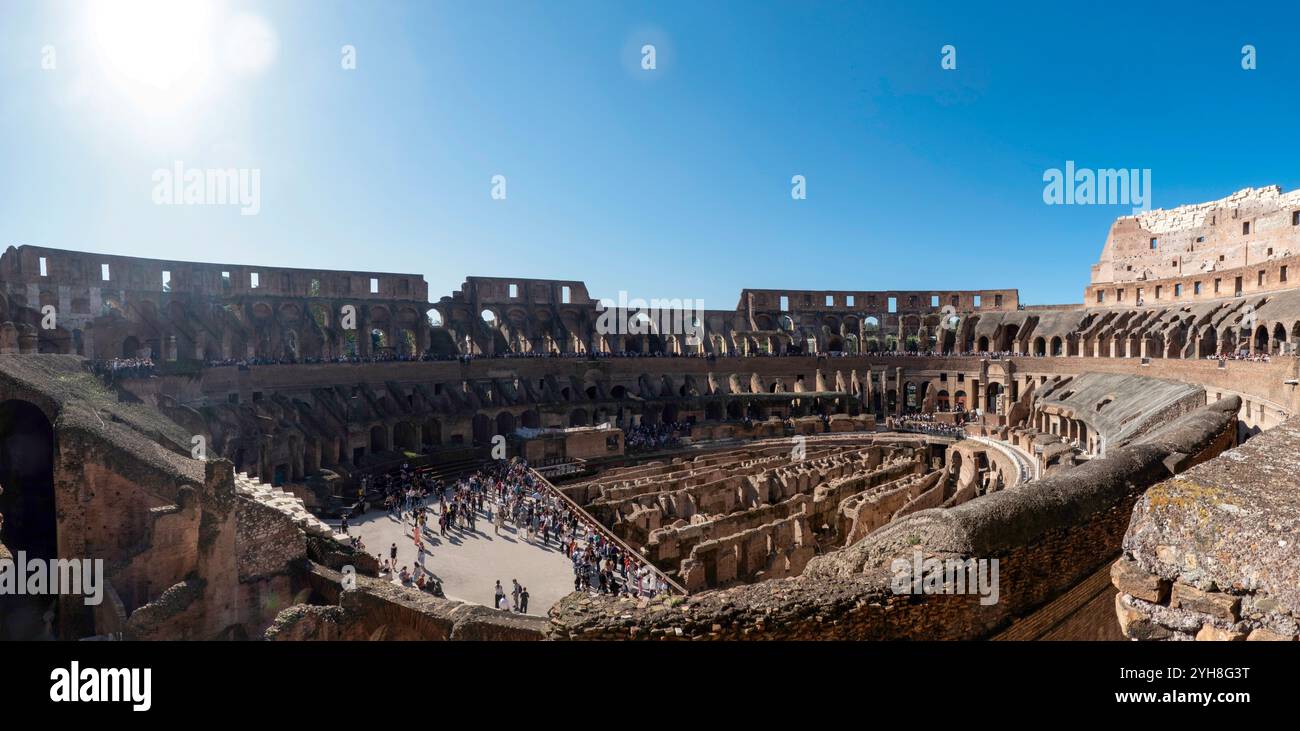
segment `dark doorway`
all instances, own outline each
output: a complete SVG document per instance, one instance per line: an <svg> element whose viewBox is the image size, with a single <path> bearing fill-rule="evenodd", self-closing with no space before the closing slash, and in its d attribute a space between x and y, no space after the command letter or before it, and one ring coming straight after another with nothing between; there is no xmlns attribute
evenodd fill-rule
<svg viewBox="0 0 1300 731"><path fill-rule="evenodd" d="M57 528L53 482L54 443L52 426L42 411L32 403L10 399L0 404L0 495L0 514L5 518L0 532L0 541L17 557L21 551L27 559L57 559ZM48 636L45 613L53 608L50 630L57 634L57 603L47 596L23 596L1 595L0 600L0 640L35 639Z"/></svg>

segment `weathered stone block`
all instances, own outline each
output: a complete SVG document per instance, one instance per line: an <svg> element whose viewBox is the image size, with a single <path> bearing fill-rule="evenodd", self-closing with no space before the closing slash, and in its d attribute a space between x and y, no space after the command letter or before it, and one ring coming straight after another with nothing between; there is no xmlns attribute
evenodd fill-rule
<svg viewBox="0 0 1300 731"><path fill-rule="evenodd" d="M1264 628L1255 628L1246 638L1247 641L1295 641L1297 636L1291 635L1287 635Z"/></svg>
<svg viewBox="0 0 1300 731"><path fill-rule="evenodd" d="M1122 633L1126 638L1134 640L1159 640L1170 639L1175 633L1171 630L1154 622L1149 616L1125 601L1123 592L1116 595L1116 611Z"/></svg>
<svg viewBox="0 0 1300 731"><path fill-rule="evenodd" d="M1234 622L1239 619L1240 598L1220 592L1202 591L1188 584L1178 582L1173 585L1170 604L1172 608L1198 612Z"/></svg>
<svg viewBox="0 0 1300 731"><path fill-rule="evenodd" d="M1196 641L1243 641L1247 638L1245 633L1234 629L1223 629L1207 623L1200 630L1196 635Z"/></svg>
<svg viewBox="0 0 1300 731"><path fill-rule="evenodd" d="M1111 566L1111 578L1114 585L1119 591L1150 602L1163 604L1168 600L1170 593L1170 582L1146 571L1136 562L1126 557L1122 557Z"/></svg>

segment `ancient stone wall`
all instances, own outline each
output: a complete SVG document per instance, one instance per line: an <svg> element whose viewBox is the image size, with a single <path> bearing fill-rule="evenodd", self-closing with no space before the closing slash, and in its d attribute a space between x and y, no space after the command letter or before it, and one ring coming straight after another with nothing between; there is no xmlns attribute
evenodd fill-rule
<svg viewBox="0 0 1300 731"><path fill-rule="evenodd" d="M1142 487L1211 454L1235 437L1236 401L1228 400L1191 413L1143 441L1036 484L1033 490L998 491L949 510L919 512L893 523L844 549L813 559L800 576L650 603L633 600L565 598L551 610L551 639L973 639L987 635L1093 573L1118 546ZM893 593L890 568L894 558L909 559L916 551L928 558L999 558L999 602L985 606L972 594L917 595Z"/></svg>
<svg viewBox="0 0 1300 731"><path fill-rule="evenodd" d="M1126 282L1143 284L1153 296L1155 287L1163 285L1165 296L1172 296L1176 284L1183 283L1189 291L1196 278L1206 282L1219 277L1231 287L1241 275L1246 293L1284 288L1290 283L1279 277L1280 267L1289 265L1292 276L1300 251L1300 190L1283 193L1277 185L1260 188L1247 188L1219 200L1121 217L1112 226L1099 261L1092 269L1092 283L1086 294L1092 295L1101 285ZM1260 281L1258 271L1266 272L1265 281ZM1235 294L1235 287L1220 296Z"/></svg>
<svg viewBox="0 0 1300 731"><path fill-rule="evenodd" d="M1118 591L1115 608L1125 636L1146 640L1295 640L1300 633L1300 572L1293 526L1300 520L1299 478L1295 469L1295 453L1300 444L1300 424L1293 419L1212 460L1152 487L1136 504L1124 541L1124 556L1113 566L1112 579Z"/></svg>

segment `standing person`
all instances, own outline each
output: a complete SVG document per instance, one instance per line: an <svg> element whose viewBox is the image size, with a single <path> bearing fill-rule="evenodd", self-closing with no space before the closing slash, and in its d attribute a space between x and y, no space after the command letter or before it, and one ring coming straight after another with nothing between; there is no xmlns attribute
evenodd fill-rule
<svg viewBox="0 0 1300 731"><path fill-rule="evenodd" d="M527 614L528 608L529 593L526 587L521 588L520 596L519 613L523 614Z"/></svg>
<svg viewBox="0 0 1300 731"><path fill-rule="evenodd" d="M395 542L393 542L390 548L390 557L392 562L395 567L396 565L397 554L398 550Z"/></svg>
<svg viewBox="0 0 1300 731"><path fill-rule="evenodd" d="M512 602L512 606L518 607L520 600L521 586L517 580L518 579L512 579L513 586L511 594Z"/></svg>
<svg viewBox="0 0 1300 731"><path fill-rule="evenodd" d="M501 603L505 596L505 593L499 580L497 580L495 586L494 603L493 601L494 606L500 608Z"/></svg>

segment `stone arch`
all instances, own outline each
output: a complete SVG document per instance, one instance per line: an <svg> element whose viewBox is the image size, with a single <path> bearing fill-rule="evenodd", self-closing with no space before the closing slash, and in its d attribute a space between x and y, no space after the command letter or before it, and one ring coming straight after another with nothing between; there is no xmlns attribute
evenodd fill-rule
<svg viewBox="0 0 1300 731"><path fill-rule="evenodd" d="M419 441L414 425L410 422L404 421L398 423L394 426L393 435L394 443L396 449L414 451L418 449L419 445Z"/></svg>
<svg viewBox="0 0 1300 731"><path fill-rule="evenodd" d="M998 351L1010 351L1014 349L1015 341L1019 333L1019 326L1015 324L1008 324L1003 327L1003 332L998 347Z"/></svg>
<svg viewBox="0 0 1300 731"><path fill-rule="evenodd" d="M33 557L54 558L57 553L55 499L53 484L54 434L51 422L42 409L28 401L12 399L0 403L0 491L0 513L5 519L0 541L13 551L23 550Z"/></svg>
<svg viewBox="0 0 1300 731"><path fill-rule="evenodd" d="M370 430L370 450L372 454L387 451L388 449L386 428L382 425L375 425Z"/></svg>
<svg viewBox="0 0 1300 731"><path fill-rule="evenodd" d="M1269 346L1269 331L1267 325L1261 324L1256 329L1253 341L1253 353L1267 353Z"/></svg>
<svg viewBox="0 0 1300 731"><path fill-rule="evenodd" d="M995 381L988 384L986 391L986 397L984 406L987 413L997 413L997 408L998 396L1003 393L1002 384Z"/></svg>
<svg viewBox="0 0 1300 731"><path fill-rule="evenodd" d="M1213 327L1206 327L1199 339L1198 347L1199 355L1203 357L1217 353L1218 341L1217 334Z"/></svg>
<svg viewBox="0 0 1300 731"><path fill-rule="evenodd" d="M475 445L485 445L491 442L493 424L493 420L486 415L481 413L474 416L471 423L472 440Z"/></svg>
<svg viewBox="0 0 1300 731"><path fill-rule="evenodd" d="M507 435L511 434L515 431L517 423L516 415L508 411L501 411L496 418L496 433L499 435Z"/></svg>
<svg viewBox="0 0 1300 731"><path fill-rule="evenodd" d="M436 446L441 445L441 425L438 419L427 419L424 425L421 437L421 441L424 446Z"/></svg>
<svg viewBox="0 0 1300 731"><path fill-rule="evenodd" d="M569 427L590 426L590 420L588 412L584 409L578 408L570 412Z"/></svg>
<svg viewBox="0 0 1300 731"><path fill-rule="evenodd" d="M16 555L20 550L32 559L52 560L58 556L58 532L57 501L54 489L55 434L50 420L41 408L25 400L7 400L0 404L0 515L3 519L0 541ZM0 640L20 640L35 639L45 634L43 615L50 603L48 596L17 596L6 593L0 596Z"/></svg>
<svg viewBox="0 0 1300 731"><path fill-rule="evenodd" d="M535 409L530 409L522 412L520 419L520 425L525 428L530 429L537 429L541 428L540 414Z"/></svg>

